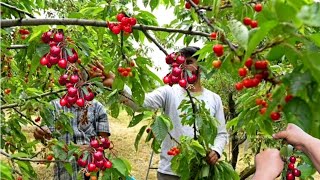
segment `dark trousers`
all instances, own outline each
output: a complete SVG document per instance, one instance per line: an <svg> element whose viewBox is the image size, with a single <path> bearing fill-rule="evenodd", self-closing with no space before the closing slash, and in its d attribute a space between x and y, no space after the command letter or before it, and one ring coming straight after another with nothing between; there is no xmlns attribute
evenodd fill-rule
<svg viewBox="0 0 320 180"><path fill-rule="evenodd" d="M165 174L158 172L157 173L157 179L160 180L180 180L180 177L172 175Z"/></svg>

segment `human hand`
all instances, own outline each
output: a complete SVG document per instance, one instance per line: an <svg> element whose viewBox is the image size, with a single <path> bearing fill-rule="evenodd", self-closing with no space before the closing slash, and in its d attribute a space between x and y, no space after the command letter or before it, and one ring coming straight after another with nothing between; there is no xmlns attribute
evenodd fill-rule
<svg viewBox="0 0 320 180"><path fill-rule="evenodd" d="M280 153L280 151L276 149L268 149L256 155L255 160L256 171L254 176L253 179L254 180L272 180L279 176L282 171L284 167L284 163L281 158Z"/></svg>
<svg viewBox="0 0 320 180"><path fill-rule="evenodd" d="M218 162L219 157L218 153L216 151L212 150L207 154L206 160L207 158L207 162L209 165L213 165L216 164L217 160Z"/></svg>
<svg viewBox="0 0 320 180"><path fill-rule="evenodd" d="M90 78L101 77L103 79L105 79L104 66L99 62L96 61L92 62L92 64L88 64L89 68L90 66L89 73Z"/></svg>
<svg viewBox="0 0 320 180"><path fill-rule="evenodd" d="M290 123L289 123L286 129L287 130L281 131L273 135L274 138L277 139L285 139L288 143L292 145L297 149L302 151L305 152L305 144L308 144L309 140L311 136L302 130L301 128L294 124Z"/></svg>
<svg viewBox="0 0 320 180"><path fill-rule="evenodd" d="M33 136L34 134L34 138L38 140L49 139L51 138L51 133L48 127L40 127L42 128L41 130L38 126L35 130Z"/></svg>

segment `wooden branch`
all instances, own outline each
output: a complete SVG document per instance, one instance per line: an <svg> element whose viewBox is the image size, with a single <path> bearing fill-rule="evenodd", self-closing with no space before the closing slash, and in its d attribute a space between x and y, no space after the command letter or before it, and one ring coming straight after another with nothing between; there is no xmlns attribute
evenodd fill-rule
<svg viewBox="0 0 320 180"><path fill-rule="evenodd" d="M0 154L1 154L9 158L9 159L21 161L37 162L41 163L42 161L42 163L57 162L70 163L70 161L62 160L53 160L49 161L51 160L42 159L40 160L28 158L16 157L14 157L7 153L2 149L0 149Z"/></svg>
<svg viewBox="0 0 320 180"><path fill-rule="evenodd" d="M142 29L142 31L148 39L150 39L162 52L166 55L168 55L168 52L157 42L155 38L154 38L144 29Z"/></svg>
<svg viewBox="0 0 320 180"><path fill-rule="evenodd" d="M192 0L185 0L190 3L192 7L193 7L200 18L202 18L209 27L211 30L212 31L216 31L223 32L223 30L222 29L218 27L213 25L201 10ZM224 33L220 33L219 39L222 43L227 44L232 51L236 52L237 48L222 34Z"/></svg>
<svg viewBox="0 0 320 180"><path fill-rule="evenodd" d="M106 21L100 21L84 19L60 18L62 19L21 19L23 20L17 19L10 20L8 19L5 20L1 19L0 21L1 27L4 28L18 26L29 26L50 25L73 25L86 26L103 27L107 27L107 25ZM210 34L199 31L192 31L180 29L168 28L152 26L149 26L138 24L132 27L132 28L136 30L143 30L141 29L156 31L162 31L166 32L179 33L191 35L196 35L205 37L209 37L211 35ZM114 22L109 22L112 23Z"/></svg>
<svg viewBox="0 0 320 180"><path fill-rule="evenodd" d="M14 6L1 2L0 3L1 5L10 9L17 11L18 13L22 13L27 15L32 18L35 18L31 13L24 11Z"/></svg>
<svg viewBox="0 0 320 180"><path fill-rule="evenodd" d="M265 46L255 50L252 54L253 55L254 55L261 52L265 50L273 47L282 43L283 41L284 43L284 39L280 39L280 40L269 43L265 45Z"/></svg>
<svg viewBox="0 0 320 180"><path fill-rule="evenodd" d="M27 45L19 44L15 45L12 45L6 48L9 49L24 49L28 47Z"/></svg>
<svg viewBox="0 0 320 180"><path fill-rule="evenodd" d="M253 167L249 167L244 170L240 173L240 180L245 180L246 179L253 174L254 174L255 170L256 170L254 166Z"/></svg>
<svg viewBox="0 0 320 180"><path fill-rule="evenodd" d="M194 140L197 140L197 136L196 134L197 130L196 125L196 116L195 116L197 112L196 106L193 100L193 98L189 90L187 89L186 89L188 97L189 97L192 107L194 120L193 126L194 134Z"/></svg>

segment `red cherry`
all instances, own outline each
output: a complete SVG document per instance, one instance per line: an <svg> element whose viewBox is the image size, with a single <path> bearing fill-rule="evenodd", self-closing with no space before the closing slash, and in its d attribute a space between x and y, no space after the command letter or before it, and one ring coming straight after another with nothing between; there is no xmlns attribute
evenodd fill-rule
<svg viewBox="0 0 320 180"><path fill-rule="evenodd" d="M115 34L119 34L121 32L121 28L119 26L115 26L112 28L112 32Z"/></svg>
<svg viewBox="0 0 320 180"><path fill-rule="evenodd" d="M131 33L132 31L132 30L131 26L127 25L128 26L124 26L123 29L124 32Z"/></svg>
<svg viewBox="0 0 320 180"><path fill-rule="evenodd" d="M41 119L41 117L39 115L35 120L35 122L39 122Z"/></svg>
<svg viewBox="0 0 320 180"><path fill-rule="evenodd" d="M100 139L102 147L105 149L108 149L109 148L111 143L109 139L103 137L103 138Z"/></svg>
<svg viewBox="0 0 320 180"><path fill-rule="evenodd" d="M88 163L88 171L91 172L95 171L96 169L96 165L94 163L90 163L89 165Z"/></svg>
<svg viewBox="0 0 320 180"><path fill-rule="evenodd" d="M109 29L112 30L112 29L115 25L115 23L112 23L108 22L108 24L107 24Z"/></svg>
<svg viewBox="0 0 320 180"><path fill-rule="evenodd" d="M276 121L280 119L281 117L280 113L278 112L272 112L270 115L271 119L274 121ZM294 165L294 164L293 163L293 165Z"/></svg>
<svg viewBox="0 0 320 180"><path fill-rule="evenodd" d="M42 42L46 43L46 44L50 42L52 33L53 32L49 31L44 33L43 33L41 37Z"/></svg>
<svg viewBox="0 0 320 180"><path fill-rule="evenodd" d="M49 69L50 68L52 67L52 63L51 65L49 61L48 64L46 65Z"/></svg>
<svg viewBox="0 0 320 180"><path fill-rule="evenodd" d="M261 81L257 78L255 78L251 79L251 81L252 85L250 86L254 87L258 86L260 82Z"/></svg>
<svg viewBox="0 0 320 180"><path fill-rule="evenodd" d="M54 158L53 157L52 155L48 155L47 158L48 161L50 161Z"/></svg>
<svg viewBox="0 0 320 180"><path fill-rule="evenodd" d="M239 68L238 72L239 76L244 77L247 75L247 70L244 68Z"/></svg>
<svg viewBox="0 0 320 180"><path fill-rule="evenodd" d="M122 72L121 75L125 77L127 77L129 74L130 73L126 70Z"/></svg>
<svg viewBox="0 0 320 180"><path fill-rule="evenodd" d="M263 78L263 75L259 73L260 74L255 74L254 78L258 79L260 83Z"/></svg>
<svg viewBox="0 0 320 180"><path fill-rule="evenodd" d="M268 65L267 61L256 61L255 64L255 68L258 69L266 69Z"/></svg>
<svg viewBox="0 0 320 180"><path fill-rule="evenodd" d="M99 151L96 151L93 155L95 160L97 161L101 161L103 158L103 153Z"/></svg>
<svg viewBox="0 0 320 180"><path fill-rule="evenodd" d="M54 34L53 40L58 43L63 41L64 37L63 33L57 32L59 33Z"/></svg>
<svg viewBox="0 0 320 180"><path fill-rule="evenodd" d="M73 87L69 87L68 90L68 96L72 97L76 96L78 91L77 88Z"/></svg>
<svg viewBox="0 0 320 180"><path fill-rule="evenodd" d="M44 66L45 65L47 65L49 61L46 57L42 57L40 60L40 64Z"/></svg>
<svg viewBox="0 0 320 180"><path fill-rule="evenodd" d="M171 78L169 76L165 76L163 79L164 84L169 84L171 82Z"/></svg>
<svg viewBox="0 0 320 180"><path fill-rule="evenodd" d="M187 77L187 81L190 85L191 84L195 83L197 79L197 75L193 74L191 75L193 76L189 76Z"/></svg>
<svg viewBox="0 0 320 180"><path fill-rule="evenodd" d="M252 20L250 26L252 27L250 28L254 28L258 27L258 22L256 20Z"/></svg>
<svg viewBox="0 0 320 180"><path fill-rule="evenodd" d="M107 167L105 168L110 169L112 166L112 162L107 160L107 161L104 162L104 167Z"/></svg>
<svg viewBox="0 0 320 180"><path fill-rule="evenodd" d="M244 89L242 88L244 87L242 82L239 82L235 84L235 86L236 90L240 91L240 90Z"/></svg>
<svg viewBox="0 0 320 180"><path fill-rule="evenodd" d="M289 96L288 94L285 98L285 102L287 103L293 99L293 96L289 94Z"/></svg>
<svg viewBox="0 0 320 180"><path fill-rule="evenodd" d="M50 55L55 56L59 56L61 51L60 47L53 45L55 46L51 46L50 51Z"/></svg>
<svg viewBox="0 0 320 180"><path fill-rule="evenodd" d="M266 101L262 100L261 104L263 107L267 107L268 105Z"/></svg>
<svg viewBox="0 0 320 180"><path fill-rule="evenodd" d="M295 177L292 173L288 173L286 176L286 180L294 180L295 178Z"/></svg>
<svg viewBox="0 0 320 180"><path fill-rule="evenodd" d="M99 143L96 139L92 139L90 143L90 146L94 148L98 148L99 147Z"/></svg>
<svg viewBox="0 0 320 180"><path fill-rule="evenodd" d="M174 67L172 70L172 75L177 77L181 75L182 71L182 69L178 67Z"/></svg>
<svg viewBox="0 0 320 180"><path fill-rule="evenodd" d="M58 63L60 58L58 57L53 56L49 55L48 58L49 56L49 60L48 60L51 65L54 65Z"/></svg>
<svg viewBox="0 0 320 180"><path fill-rule="evenodd" d="M247 17L246 17L243 19L243 23L248 26L249 24L250 26L252 21L251 18Z"/></svg>
<svg viewBox="0 0 320 180"><path fill-rule="evenodd" d="M84 107L85 102L83 98L78 98L76 102L76 104L80 107Z"/></svg>
<svg viewBox="0 0 320 180"><path fill-rule="evenodd" d="M75 97L67 96L67 98L68 104L72 105L72 104L76 103L77 99L77 97Z"/></svg>
<svg viewBox="0 0 320 180"><path fill-rule="evenodd" d="M65 69L67 66L67 60L64 59L60 59L58 62L58 66L61 68Z"/></svg>
<svg viewBox="0 0 320 180"><path fill-rule="evenodd" d="M10 94L11 93L11 89L8 88L4 90L5 95L6 94Z"/></svg>
<svg viewBox="0 0 320 180"><path fill-rule="evenodd" d="M187 85L187 81L185 79L181 79L180 81L179 79L179 85L183 88L185 88Z"/></svg>
<svg viewBox="0 0 320 180"><path fill-rule="evenodd" d="M268 110L266 109L268 108L264 107L260 109L260 113L261 115L266 114L264 113Z"/></svg>
<svg viewBox="0 0 320 180"><path fill-rule="evenodd" d="M244 87L248 88L252 87L252 84L251 79L245 79L241 82L243 83Z"/></svg>
<svg viewBox="0 0 320 180"><path fill-rule="evenodd" d="M186 10L187 9L191 9L191 5L188 1L185 5Z"/></svg>
<svg viewBox="0 0 320 180"><path fill-rule="evenodd" d="M70 79L70 83L73 83L74 84L78 82L79 80L79 76L75 74L73 75L71 75Z"/></svg>
<svg viewBox="0 0 320 180"><path fill-rule="evenodd" d="M179 64L175 62L174 62L170 65L174 68L175 67L179 67Z"/></svg>
<svg viewBox="0 0 320 180"><path fill-rule="evenodd" d="M121 22L122 18L125 17L125 14L121 13L119 13L116 17L119 22Z"/></svg>
<svg viewBox="0 0 320 180"><path fill-rule="evenodd" d="M250 58L248 58L245 63L245 66L249 69L250 69L253 63L253 60Z"/></svg>
<svg viewBox="0 0 320 180"><path fill-rule="evenodd" d="M210 35L210 38L214 40L217 38L217 33L216 32L212 32Z"/></svg>
<svg viewBox="0 0 320 180"><path fill-rule="evenodd" d="M171 82L174 83L178 83L180 79L180 77L175 76L171 76ZM170 84L170 83L169 82L169 84Z"/></svg>
<svg viewBox="0 0 320 180"><path fill-rule="evenodd" d="M82 159L83 158L79 158L77 162L77 164L81 167L85 167L87 165L87 161Z"/></svg>
<svg viewBox="0 0 320 180"><path fill-rule="evenodd" d="M221 44L217 44L213 46L213 50L217 57L218 56L219 57L223 55L223 46Z"/></svg>
<svg viewBox="0 0 320 180"><path fill-rule="evenodd" d="M255 5L254 8L256 12L260 12L262 9L262 4L259 3Z"/></svg>
<svg viewBox="0 0 320 180"><path fill-rule="evenodd" d="M66 98L62 98L61 100L60 98L60 104L61 106L65 106L69 103L68 102Z"/></svg>
<svg viewBox="0 0 320 180"><path fill-rule="evenodd" d="M296 157L295 156L291 156L289 159L291 163L295 163L296 161Z"/></svg>
<svg viewBox="0 0 320 180"><path fill-rule="evenodd" d="M183 64L186 60L187 59L183 56L180 55L176 58L176 62L179 64Z"/></svg>
<svg viewBox="0 0 320 180"><path fill-rule="evenodd" d="M129 25L130 21L131 20L127 17L123 17L121 20L121 25L124 26L125 26Z"/></svg>
<svg viewBox="0 0 320 180"><path fill-rule="evenodd" d="M129 24L132 26L136 25L137 21L134 17L130 17L132 18L129 18Z"/></svg>
<svg viewBox="0 0 320 180"><path fill-rule="evenodd" d="M74 63L77 62L78 58L78 54L76 53L72 54L74 55L68 56L67 55L67 59L70 63Z"/></svg>
<svg viewBox="0 0 320 180"><path fill-rule="evenodd" d="M258 98L254 101L256 101L256 105L261 105L263 101L262 99Z"/></svg>
<svg viewBox="0 0 320 180"><path fill-rule="evenodd" d="M92 92L87 93L89 94L84 95L84 99L87 101L92 101L94 98L94 93Z"/></svg>
<svg viewBox="0 0 320 180"><path fill-rule="evenodd" d="M30 34L29 30L25 29L19 29L19 33L22 35L26 35Z"/></svg>
<svg viewBox="0 0 320 180"><path fill-rule="evenodd" d="M298 169L294 169L293 171L293 175L297 177L300 177L301 175L301 171Z"/></svg>
<svg viewBox="0 0 320 180"><path fill-rule="evenodd" d="M191 0L197 5L198 5L200 1L201 0Z"/></svg>
<svg viewBox="0 0 320 180"><path fill-rule="evenodd" d="M101 168L104 166L104 161L100 160L101 161L96 161L95 163L96 167ZM96 151L99 152L101 151Z"/></svg>
<svg viewBox="0 0 320 180"><path fill-rule="evenodd" d="M217 69L220 68L222 63L221 60L215 60L212 62L212 66Z"/></svg>

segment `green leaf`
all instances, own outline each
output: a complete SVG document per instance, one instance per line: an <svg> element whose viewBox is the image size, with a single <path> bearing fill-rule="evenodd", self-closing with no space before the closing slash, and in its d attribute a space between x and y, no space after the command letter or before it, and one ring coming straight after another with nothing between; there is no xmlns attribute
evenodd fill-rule
<svg viewBox="0 0 320 180"><path fill-rule="evenodd" d="M306 64L309 68L310 69L313 76L318 82L319 84L320 82L320 61L318 60L320 56L320 49L317 49L313 51L307 51L303 53L304 55Z"/></svg>
<svg viewBox="0 0 320 180"><path fill-rule="evenodd" d="M301 19L304 23L310 26L320 27L320 3L314 3L309 6L303 6L300 11L297 15L297 17Z"/></svg>
<svg viewBox="0 0 320 180"><path fill-rule="evenodd" d="M229 27L233 36L235 37L238 42L238 44L244 48L245 50L247 49L249 33L247 28L242 22L235 20L231 20L229 23Z"/></svg>
<svg viewBox="0 0 320 180"><path fill-rule="evenodd" d="M132 81L132 87L135 87L133 88L132 89L132 93L133 97L136 101L138 104L142 105L144 103L145 93L142 88L141 84L135 79L136 80Z"/></svg>
<svg viewBox="0 0 320 180"><path fill-rule="evenodd" d="M12 171L11 167L7 165L4 161L0 161L0 165L1 179L10 180L14 180L14 177L12 175Z"/></svg>
<svg viewBox="0 0 320 180"><path fill-rule="evenodd" d="M113 168L114 168L123 176L127 176L128 174L128 170L126 166L126 162L125 164L124 162L121 158L117 158L113 160L112 159Z"/></svg>
<svg viewBox="0 0 320 180"><path fill-rule="evenodd" d="M132 127L136 125L143 119L144 115L144 113L140 113L142 114L139 114L135 116L133 116L132 120L130 122L128 127Z"/></svg>
<svg viewBox="0 0 320 180"><path fill-rule="evenodd" d="M259 27L261 28L256 29L256 28L250 31L249 35L249 39L247 47L247 50L244 59L246 59L251 56L251 53L255 50L257 46L266 36L269 32L271 30L279 23L276 21L269 21L264 23ZM245 62L244 60L243 63Z"/></svg>
<svg viewBox="0 0 320 180"><path fill-rule="evenodd" d="M145 131L147 127L147 125L146 125L142 127L141 128L139 132L136 137L134 145L137 152L138 149L138 146L142 136Z"/></svg>
<svg viewBox="0 0 320 180"><path fill-rule="evenodd" d="M315 33L317 34L312 34L309 36L312 41L319 47L320 47L320 33Z"/></svg>
<svg viewBox="0 0 320 180"><path fill-rule="evenodd" d="M301 172L301 177L299 178L306 179L308 177L312 176L316 171L314 167L308 164L305 164L301 165L297 167Z"/></svg>
<svg viewBox="0 0 320 180"><path fill-rule="evenodd" d="M166 123L163 117L162 119L161 116L157 116L159 117L156 117L154 124L151 125L152 131L154 134L156 138L159 142L162 142L165 138L166 137L168 132L168 128Z"/></svg>
<svg viewBox="0 0 320 180"><path fill-rule="evenodd" d="M49 52L50 48L51 47L47 44L40 44L36 47L36 51L39 57L41 57L47 53Z"/></svg>
<svg viewBox="0 0 320 180"><path fill-rule="evenodd" d="M68 173L71 174L73 173L73 169L71 163L63 163L64 166Z"/></svg>
<svg viewBox="0 0 320 180"><path fill-rule="evenodd" d="M159 0L151 0L150 2L150 6L152 11L158 6L159 2Z"/></svg>
<svg viewBox="0 0 320 180"><path fill-rule="evenodd" d="M192 140L190 146L202 156L205 157L206 155L206 151L204 147L199 143L199 141Z"/></svg>

